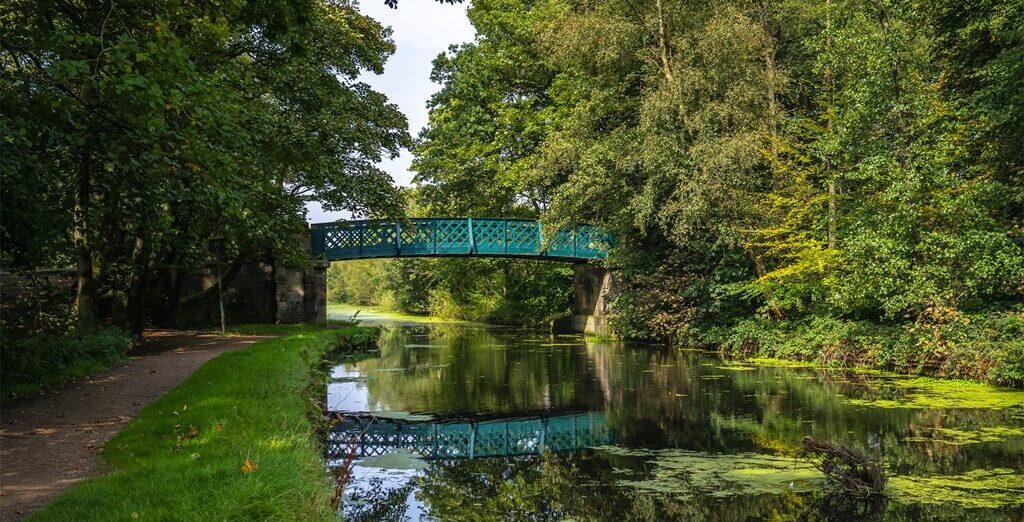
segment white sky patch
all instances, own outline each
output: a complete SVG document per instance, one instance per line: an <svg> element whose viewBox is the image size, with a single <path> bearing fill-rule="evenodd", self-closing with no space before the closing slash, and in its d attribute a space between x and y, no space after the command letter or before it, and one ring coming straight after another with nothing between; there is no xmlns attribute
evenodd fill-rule
<svg viewBox="0 0 1024 522"><path fill-rule="evenodd" d="M388 97L391 102L396 104L408 119L410 134L415 137L428 121L427 101L440 87L429 79L433 59L451 46L471 41L475 34L466 14L468 3L451 5L431 0L400 0L398 9L389 9L382 0L361 0L359 7L361 12L392 28L396 51L387 62L383 75L363 74L360 79ZM381 161L379 166L401 186L409 186L414 174L408 170L412 160L411 153L405 149L397 159ZM315 223L343 219L349 214L341 212L325 212L318 203L309 203L307 221Z"/></svg>

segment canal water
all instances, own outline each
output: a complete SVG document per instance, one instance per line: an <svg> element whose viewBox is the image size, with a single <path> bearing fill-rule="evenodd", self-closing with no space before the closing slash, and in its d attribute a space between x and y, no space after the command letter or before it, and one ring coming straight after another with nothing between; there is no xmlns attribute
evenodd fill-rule
<svg viewBox="0 0 1024 522"><path fill-rule="evenodd" d="M799 367L729 363L696 351L589 341L580 336L527 335L471 325L396 323L370 315L384 324L379 354L339 360L332 372L326 402L340 416L328 440L333 471L348 478L339 507L345 520L576 520L652 521L673 520L743 521L748 520L1024 520L1024 393L948 381L909 379ZM798 453L804 436L851 446L883 458L890 476L886 497L865 501L828 493L821 473Z"/></svg>

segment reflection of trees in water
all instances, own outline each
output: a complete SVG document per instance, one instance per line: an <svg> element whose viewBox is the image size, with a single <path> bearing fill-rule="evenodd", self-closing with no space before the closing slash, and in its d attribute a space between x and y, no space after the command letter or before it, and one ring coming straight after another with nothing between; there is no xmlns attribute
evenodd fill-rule
<svg viewBox="0 0 1024 522"><path fill-rule="evenodd" d="M671 520L718 520L723 522L753 520L793 520L810 502L803 497L791 494L720 499L704 495L695 495L686 499L639 492L616 485L613 469L609 462L594 452L575 456L549 455L539 458L505 460L491 459L434 463L418 481L417 497L429 511L431 518L448 521L553 520L601 521L608 520L647 522Z"/></svg>
<svg viewBox="0 0 1024 522"><path fill-rule="evenodd" d="M479 328L432 326L422 329L385 330L380 358L358 363L359 370L372 376L367 383L374 405L382 409L443 414L510 413L545 410L598 408L601 402L597 385L588 374L586 356L575 346L520 346L509 348L511 341L491 330Z"/></svg>
<svg viewBox="0 0 1024 522"><path fill-rule="evenodd" d="M555 342L546 341L506 348L524 340L486 329L452 325L432 325L414 329L386 329L380 358L357 363L362 371L402 368L398 371L376 371L368 384L372 398L384 409L441 413L462 412L512 413L567 408L606 412L623 445L634 447L669 447L722 452L755 451L791 455L804 435L873 451L881 451L890 466L902 473L957 473L979 466L1001 465L1024 452L1024 437L1010 436L1005 441L980 444L928 443L933 434L961 426L965 429L1011 424L1005 412L994 410L967 410L953 411L853 407L844 398L888 398L902 391L872 385L877 378L805 368L748 367L742 370L722 369L719 361L688 351L589 343L585 351L571 346L541 346ZM406 349L405 344L430 346Z"/></svg>
<svg viewBox="0 0 1024 522"><path fill-rule="evenodd" d="M802 493L786 490L776 494L716 496L714 491L691 491L684 494L642 492L617 484L616 465L600 452L588 451L574 455L547 454L542 457L440 461L431 462L428 468L413 480L415 499L421 503L428 519L448 521L523 521L554 520L641 522L707 520L722 522L779 521L834 522L884 520L896 522L925 520L944 521L995 521L1012 519L1007 511L985 510L965 510L958 507L906 505L879 498L863 500L824 492ZM404 520L407 496L411 485L390 490L371 486L372 493L360 498L368 504L344 512L349 520Z"/></svg>
<svg viewBox="0 0 1024 522"><path fill-rule="evenodd" d="M403 521L411 519L407 514L407 499L413 488L413 484L406 484L399 487L386 487L385 481L380 478L370 478L365 484L346 495L345 502L342 508L342 513L346 521L353 522Z"/></svg>
<svg viewBox="0 0 1024 522"><path fill-rule="evenodd" d="M763 453L794 454L805 435L882 453L891 467L901 473L958 473L978 467L1005 466L1009 460L1024 468L1024 437L1012 436L982 444L952 444L927 442L935 431L957 427L968 430L1014 424L1003 410L935 410L855 407L844 401L844 397L883 398L890 390L873 388L857 380L865 377L813 369L754 367L728 369L716 360L696 353L649 348L613 348L592 344L587 351L602 391L606 411L623 447L667 447L716 452L758 451ZM916 442L904 441L907 437L921 439Z"/></svg>

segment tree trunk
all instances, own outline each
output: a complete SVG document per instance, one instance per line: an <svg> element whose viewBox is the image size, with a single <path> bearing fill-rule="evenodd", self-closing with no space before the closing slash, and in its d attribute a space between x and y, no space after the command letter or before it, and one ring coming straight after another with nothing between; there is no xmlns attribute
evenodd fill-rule
<svg viewBox="0 0 1024 522"><path fill-rule="evenodd" d="M768 107L768 121L771 140L770 149L774 160L778 158L778 107L776 91L777 68L774 59L774 45L770 14L768 8L768 1L762 1L759 6L759 15L765 39L763 58L765 63L766 81L766 91Z"/></svg>
<svg viewBox="0 0 1024 522"><path fill-rule="evenodd" d="M82 152L78 167L73 212L73 236L77 281L75 307L77 331L81 334L95 333L98 326L98 321L96 305L97 299L97 286L93 268L93 253L88 236L88 215L90 201L92 194L92 171L94 167L94 160L90 151L86 150Z"/></svg>
<svg viewBox="0 0 1024 522"><path fill-rule="evenodd" d="M127 312L128 329L133 336L141 337L145 328L146 314L146 301L150 275L150 266L152 250L151 241L146 241L141 237L137 237L133 251L133 267L129 290Z"/></svg>
<svg viewBox="0 0 1024 522"><path fill-rule="evenodd" d="M835 177L833 170L831 151L826 153L825 164L825 171L828 182L828 249L835 249L837 245L837 205L836 198L837 194ZM828 99L828 105L826 109L826 126L830 139L832 134L833 126L834 94L834 79L831 65L829 62L824 69L825 81ZM831 57L832 46L831 19L831 0L825 0L826 50Z"/></svg>
<svg viewBox="0 0 1024 522"><path fill-rule="evenodd" d="M891 52L890 63L890 71L893 93L893 101L896 108L896 134L894 138L897 143L897 161L902 169L908 168L909 162L907 118L902 99L901 76L901 64L897 50L893 47L890 21L882 0L876 0L876 5L878 12L878 19L882 32L884 45Z"/></svg>
<svg viewBox="0 0 1024 522"><path fill-rule="evenodd" d="M837 210L836 197L836 182L834 179L830 179L828 183L828 249L835 249L837 242L836 219ZM828 162L825 163L828 167Z"/></svg>
<svg viewBox="0 0 1024 522"><path fill-rule="evenodd" d="M223 273L219 275L219 281L225 288L228 287L240 271L246 260L248 253L239 253L231 262ZM203 300L216 298L218 294L218 289L217 282L206 289L186 297L180 300L180 305L186 307Z"/></svg>
<svg viewBox="0 0 1024 522"><path fill-rule="evenodd" d="M661 64L665 78L670 82L674 79L671 69L671 55L668 44L667 25L665 21L662 0L656 0L656 9L658 20L658 38Z"/></svg>

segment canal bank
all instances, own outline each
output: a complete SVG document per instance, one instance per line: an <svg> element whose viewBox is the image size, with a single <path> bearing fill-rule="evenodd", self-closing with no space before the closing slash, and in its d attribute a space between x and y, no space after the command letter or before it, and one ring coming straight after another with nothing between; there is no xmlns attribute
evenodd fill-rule
<svg viewBox="0 0 1024 522"><path fill-rule="evenodd" d="M105 445L102 453L110 473L78 484L34 515L29 520L337 520L330 506L331 484L323 471L322 448L316 434L321 412L309 398L323 387L322 362L327 353L359 349L376 343L377 329L254 326L237 330L246 334L281 335L285 337L262 341L216 358L197 370L190 378L145 408Z"/></svg>

